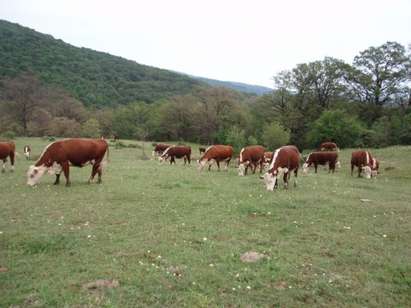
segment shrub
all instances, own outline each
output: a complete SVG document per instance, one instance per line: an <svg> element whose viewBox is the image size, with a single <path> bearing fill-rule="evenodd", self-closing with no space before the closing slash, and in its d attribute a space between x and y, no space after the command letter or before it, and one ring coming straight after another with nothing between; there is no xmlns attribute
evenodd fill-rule
<svg viewBox="0 0 411 308"><path fill-rule="evenodd" d="M356 118L349 115L341 110L333 110L331 111L324 111L318 119L312 124L307 136L307 140L310 146L317 147L322 141L334 141L341 147L354 147L362 143L361 137L364 129L360 121Z"/></svg>
<svg viewBox="0 0 411 308"><path fill-rule="evenodd" d="M16 133L13 131L6 131L2 133L0 137L1 137L0 139L13 140L16 138Z"/></svg>
<svg viewBox="0 0 411 308"><path fill-rule="evenodd" d="M289 143L290 137L290 132L287 130L280 124L276 122L274 122L270 124L266 124L263 129L262 139L263 141L265 146L270 150L274 150L280 147Z"/></svg>

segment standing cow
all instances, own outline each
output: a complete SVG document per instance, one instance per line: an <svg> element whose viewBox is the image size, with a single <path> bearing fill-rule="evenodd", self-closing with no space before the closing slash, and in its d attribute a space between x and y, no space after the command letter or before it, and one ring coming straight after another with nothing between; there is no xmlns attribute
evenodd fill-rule
<svg viewBox="0 0 411 308"><path fill-rule="evenodd" d="M188 164L192 163L191 162L191 147L185 146L169 146L163 153L160 157L160 161L164 161L170 158L170 164L174 163L175 165L175 158L184 158L184 166L188 160Z"/></svg>
<svg viewBox="0 0 411 308"><path fill-rule="evenodd" d="M260 165L260 172L261 174L263 168L265 148L261 146L257 145L254 146L249 146L244 148L240 151L239 164L238 171L239 169L239 176L242 176L247 175L247 171L249 167L251 167L253 171L254 174L258 165Z"/></svg>
<svg viewBox="0 0 411 308"><path fill-rule="evenodd" d="M30 166L27 175L27 184L31 186L35 185L46 172L56 175L55 185L59 184L60 175L62 170L66 179L66 186L70 186L69 171L69 166L83 167L88 164L92 164L92 172L88 182L91 183L97 173L98 175L98 183L101 183L102 171L104 164L103 159L106 153L108 154L108 143L103 139L66 139L64 140L56 141L46 146L35 165Z"/></svg>
<svg viewBox="0 0 411 308"><path fill-rule="evenodd" d="M208 170L210 171L212 163L216 162L218 169L219 171L220 169L220 162L225 161L226 163L225 169L227 170L229 165L230 160L232 159L233 153L233 149L231 146L227 145L213 145L209 147L208 147L202 157L198 160L199 168L200 172L207 164L209 165Z"/></svg>
<svg viewBox="0 0 411 308"><path fill-rule="evenodd" d="M25 155L27 161L28 160L30 159L31 149L29 145L25 145L23 149L24 157Z"/></svg>
<svg viewBox="0 0 411 308"><path fill-rule="evenodd" d="M166 149L170 147L172 145L160 143L158 144L154 144L153 143L154 147L152 154L152 157L155 158L156 156L160 157Z"/></svg>
<svg viewBox="0 0 411 308"><path fill-rule="evenodd" d="M339 151L339 149L336 143L332 142L325 142L321 143L318 149L318 151Z"/></svg>
<svg viewBox="0 0 411 308"><path fill-rule="evenodd" d="M358 167L358 177L362 176L361 175L361 172L365 172L364 173L365 178L369 179L372 177L376 177L378 173L379 165L379 163L377 159L373 158L370 152L362 150L358 150L360 151L356 151L352 152L351 163L351 176L353 175L353 171L355 166Z"/></svg>
<svg viewBox="0 0 411 308"><path fill-rule="evenodd" d="M277 180L283 176L284 185L287 189L291 172L294 171L295 177L297 177L298 173L300 158L301 156L298 150L295 146L283 146L275 151L267 173L264 174L263 178L266 185L266 190L273 191L277 183ZM293 185L296 186L296 179Z"/></svg>
<svg viewBox="0 0 411 308"><path fill-rule="evenodd" d="M10 158L11 169L9 170L12 172L14 171L15 153L15 146L14 142L0 142L0 160L4 161L3 162L2 169L2 173L4 173L5 172L6 164L8 157Z"/></svg>
<svg viewBox="0 0 411 308"><path fill-rule="evenodd" d="M313 165L314 165L315 171L316 174L317 172L318 165L326 165L328 162L329 170L329 174L330 172L334 173L336 166L338 167L339 166L338 157L338 153L336 152L313 152L308 155L308 156L303 166L303 173L306 174L308 173L308 168Z"/></svg>

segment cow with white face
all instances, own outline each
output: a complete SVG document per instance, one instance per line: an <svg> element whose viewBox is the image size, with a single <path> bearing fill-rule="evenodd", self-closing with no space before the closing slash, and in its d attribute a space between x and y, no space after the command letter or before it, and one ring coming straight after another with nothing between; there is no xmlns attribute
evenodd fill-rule
<svg viewBox="0 0 411 308"><path fill-rule="evenodd" d="M24 155L26 158L26 160L29 160L30 159L31 149L29 145L25 145L23 151Z"/></svg>
<svg viewBox="0 0 411 308"><path fill-rule="evenodd" d="M83 167L88 164L92 164L92 172L89 179L89 183L93 180L96 174L98 174L98 183L101 183L102 170L106 162L102 160L107 152L108 157L108 143L103 139L66 139L50 143L43 151L35 165L30 166L27 175L27 184L32 186L38 183L40 179L46 172L56 176L55 185L59 184L60 175L62 171L66 179L66 186L70 186L69 171L69 166Z"/></svg>
<svg viewBox="0 0 411 308"><path fill-rule="evenodd" d="M247 171L250 166L253 171L254 174L258 165L260 166L260 173L262 172L264 161L264 156L265 148L261 146L257 145L253 146L250 146L243 148L240 152L238 172L239 176L243 176L247 175Z"/></svg>
<svg viewBox="0 0 411 308"><path fill-rule="evenodd" d="M353 171L355 166L358 167L358 177L360 177L362 173L365 178L370 179L377 176L379 167L379 163L377 159L373 158L370 152L362 150L358 150L360 151L356 151L352 152L351 165L351 175L353 175Z"/></svg>
<svg viewBox="0 0 411 308"><path fill-rule="evenodd" d="M214 161L217 165L219 171L220 169L220 162L225 162L226 164L225 169L228 170L228 167L233 155L233 149L231 146L227 145L213 145L209 147L208 147L205 152L202 156L198 161L199 167L197 168L201 171L207 164L209 172Z"/></svg>
<svg viewBox="0 0 411 308"><path fill-rule="evenodd" d="M270 163L268 172L264 174L263 178L266 186L266 190L273 191L279 178L283 177L284 185L287 189L291 172L293 171L296 178L298 174L299 164L301 156L298 150L295 146L284 146L274 151L272 159ZM294 182L295 187L297 182Z"/></svg>

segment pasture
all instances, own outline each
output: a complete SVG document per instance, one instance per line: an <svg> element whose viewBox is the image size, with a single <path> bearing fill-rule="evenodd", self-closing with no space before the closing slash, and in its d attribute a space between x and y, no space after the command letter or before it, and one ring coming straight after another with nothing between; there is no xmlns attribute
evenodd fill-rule
<svg viewBox="0 0 411 308"><path fill-rule="evenodd" d="M206 307L215 306L270 306L297 307L302 305L319 306L360 306L403 307L411 305L411 147L394 147L370 150L381 161L379 178L370 180L350 176L349 167L350 149L339 152L342 168L331 175L321 167L317 175L311 170L307 176L299 175L297 188L293 187L293 175L287 192L282 188L268 193L258 174L239 177L233 163L228 171L198 172L195 160L191 166L183 166L182 159L172 166L151 160L142 160L140 148L110 148L110 162L103 175L103 184L86 184L92 168L71 168L72 187L53 186L54 177L45 175L37 187L31 188L25 184L25 174L30 164L22 155L23 146L28 142L36 156L50 142L37 138L16 139L18 153L15 172L0 174L0 307L57 306L131 307L136 306ZM239 257L248 250L264 254L264 258L254 263L243 263ZM119 282L113 287L87 288L86 284L100 279L113 279ZM151 145L147 143L146 152L151 156ZM198 156L197 148L193 148L194 155Z"/></svg>

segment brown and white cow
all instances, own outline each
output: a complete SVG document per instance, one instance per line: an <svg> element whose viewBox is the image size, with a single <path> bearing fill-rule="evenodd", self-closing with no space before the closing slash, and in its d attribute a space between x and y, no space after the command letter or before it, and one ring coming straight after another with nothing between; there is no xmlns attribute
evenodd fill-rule
<svg viewBox="0 0 411 308"><path fill-rule="evenodd" d="M4 161L3 162L2 169L2 173L6 172L5 171L7 159L10 158L11 169L9 170L12 172L14 171L15 153L15 146L14 142L0 142L0 160Z"/></svg>
<svg viewBox="0 0 411 308"><path fill-rule="evenodd" d="M25 145L23 149L24 157L25 155L27 161L28 160L30 159L31 149L29 145Z"/></svg>
<svg viewBox="0 0 411 308"><path fill-rule="evenodd" d="M88 164L92 164L92 172L88 182L90 183L94 178L97 173L98 175L98 183L101 183L102 170L105 163L103 159L106 153L108 154L108 143L103 139L66 139L64 140L56 141L46 146L35 165L30 166L27 175L27 184L31 186L35 185L46 172L56 175L55 185L59 184L60 174L63 171L66 181L66 186L70 186L69 169L70 165L78 167L82 167Z"/></svg>
<svg viewBox="0 0 411 308"><path fill-rule="evenodd" d="M279 178L283 177L284 184L287 189L288 185L288 181L290 177L291 171L295 171L294 172L296 178L298 174L299 164L301 156L298 150L295 146L284 146L274 151L272 159L270 163L269 170L264 174L263 178L266 185L267 190L273 191ZM294 184L296 187L296 180Z"/></svg>
<svg viewBox="0 0 411 308"><path fill-rule="evenodd" d="M361 175L361 172L365 172L364 173L365 178L369 179L372 177L376 177L378 173L379 165L379 163L377 159L373 158L370 152L362 150L358 150L360 151L356 151L352 152L351 163L351 175L353 175L353 171L355 166L358 167L358 177L362 176Z"/></svg>
<svg viewBox="0 0 411 308"><path fill-rule="evenodd" d="M216 162L218 169L219 171L220 169L220 162L225 161L226 163L225 169L227 170L228 168L229 163L232 158L233 154L233 150L232 146L226 145L213 145L208 147L202 157L198 160L199 168L200 172L207 164L209 165L208 170L210 171L211 167L214 162Z"/></svg>
<svg viewBox="0 0 411 308"><path fill-rule="evenodd" d="M253 171L254 174L258 165L260 165L260 172L261 174L263 168L265 148L261 146L257 145L253 145L255 146L249 146L244 148L240 151L239 162L239 166L238 168L239 172L239 176L242 176L247 175L248 168L251 167Z"/></svg>
<svg viewBox="0 0 411 308"><path fill-rule="evenodd" d="M307 174L310 166L314 165L315 171L316 174L317 172L318 165L325 165L328 163L329 168L329 172L330 172L334 173L336 166L339 168L340 164L338 160L338 153L334 151L330 152L321 151L319 152L313 152L309 154L303 166L303 174Z"/></svg>
<svg viewBox="0 0 411 308"><path fill-rule="evenodd" d="M332 142L325 142L321 143L318 149L318 151L339 151L339 149L336 143Z"/></svg>
<svg viewBox="0 0 411 308"><path fill-rule="evenodd" d="M156 156L160 157L166 149L170 147L172 145L160 143L159 144L155 144L154 147L152 154L152 157L155 158Z"/></svg>
<svg viewBox="0 0 411 308"><path fill-rule="evenodd" d="M175 165L175 158L180 158L178 159L184 158L184 166L188 160L189 165L191 162L191 147L185 146L169 146L163 153L160 157L160 161L164 161L170 158L170 164L174 163Z"/></svg>

